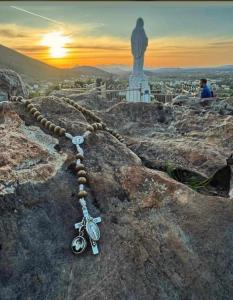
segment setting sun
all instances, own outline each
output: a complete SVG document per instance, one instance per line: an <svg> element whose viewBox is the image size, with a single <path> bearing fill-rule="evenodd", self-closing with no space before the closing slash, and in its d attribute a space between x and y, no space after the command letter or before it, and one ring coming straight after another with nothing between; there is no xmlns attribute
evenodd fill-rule
<svg viewBox="0 0 233 300"><path fill-rule="evenodd" d="M67 49L63 47L70 42L70 38L69 37L64 35L60 32L50 32L52 33L45 34L42 39L41 44L42 46L46 46L49 47L50 51L50 56L53 58L61 58L65 57L67 53Z"/></svg>

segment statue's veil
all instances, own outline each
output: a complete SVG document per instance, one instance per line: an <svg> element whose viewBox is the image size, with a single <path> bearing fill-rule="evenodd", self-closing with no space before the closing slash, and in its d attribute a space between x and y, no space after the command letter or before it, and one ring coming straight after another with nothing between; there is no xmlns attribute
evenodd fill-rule
<svg viewBox="0 0 233 300"><path fill-rule="evenodd" d="M144 22L142 18L138 18L136 24L136 26L133 31L131 37L131 48L133 56L137 58L141 57L144 53L148 44L148 39L145 33L144 27Z"/></svg>

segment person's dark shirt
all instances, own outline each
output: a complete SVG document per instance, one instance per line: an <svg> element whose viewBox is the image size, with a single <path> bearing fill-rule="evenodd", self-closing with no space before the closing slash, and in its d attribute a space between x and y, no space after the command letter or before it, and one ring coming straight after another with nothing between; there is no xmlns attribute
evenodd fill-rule
<svg viewBox="0 0 233 300"><path fill-rule="evenodd" d="M206 84L202 89L201 94L201 98L208 98L212 97L212 94L208 86Z"/></svg>

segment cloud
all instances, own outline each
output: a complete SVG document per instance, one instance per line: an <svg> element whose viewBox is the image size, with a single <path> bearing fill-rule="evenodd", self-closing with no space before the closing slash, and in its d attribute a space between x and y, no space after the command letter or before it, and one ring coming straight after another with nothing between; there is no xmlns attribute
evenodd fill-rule
<svg viewBox="0 0 233 300"><path fill-rule="evenodd" d="M47 49L47 47L45 46L22 46L15 48L19 51L23 51L38 52L43 51Z"/></svg>
<svg viewBox="0 0 233 300"><path fill-rule="evenodd" d="M36 29L23 26L16 26L18 25L11 23L13 24L1 24L0 27L0 32L1 42L4 43L4 41L5 41L13 45L22 44L20 45L25 45L25 41L26 42L31 45L31 42L35 42L39 37L40 36L46 32L46 29ZM13 40L11 39L14 38Z"/></svg>
<svg viewBox="0 0 233 300"><path fill-rule="evenodd" d="M1 27L0 32L0 36L4 37L15 38L23 38L28 36L26 34L17 32L13 29L14 30L10 29L2 29Z"/></svg>
<svg viewBox="0 0 233 300"><path fill-rule="evenodd" d="M77 50L81 49L94 50L105 50L109 51L113 50L120 51L130 50L130 47L113 46L97 46L99 45L93 46L88 45L82 44L84 45L78 45L66 46L66 48L71 49Z"/></svg>
<svg viewBox="0 0 233 300"><path fill-rule="evenodd" d="M53 24L45 28L34 28L23 26L18 26L15 24L5 24L1 25L0 34L1 43L6 46L17 50L24 54L54 65L64 67L71 67L78 64L83 65L118 64L132 64L132 60L130 40L123 38L101 34L97 35L94 29L105 25L100 23L90 23L75 24L69 24L59 28ZM233 63L232 50L233 44L233 40L222 38L221 40L212 38L200 38L187 36L177 37L168 36L164 37L150 38L148 48L146 52L145 61L146 65L157 66L176 66L214 64L229 64ZM69 36L70 42L65 46L67 50L67 58L58 60L50 57L48 47L44 47L40 45L43 36L54 31L62 31L64 35Z"/></svg>
<svg viewBox="0 0 233 300"><path fill-rule="evenodd" d="M0 29L0 36L2 39L6 39L19 38L19 39L24 38L30 38L30 32L27 28L21 27L19 27L15 24L1 24Z"/></svg>
<svg viewBox="0 0 233 300"><path fill-rule="evenodd" d="M223 39L223 41L219 41L210 43L210 47L215 48L226 48L224 49L228 48L233 49L233 40L224 41Z"/></svg>

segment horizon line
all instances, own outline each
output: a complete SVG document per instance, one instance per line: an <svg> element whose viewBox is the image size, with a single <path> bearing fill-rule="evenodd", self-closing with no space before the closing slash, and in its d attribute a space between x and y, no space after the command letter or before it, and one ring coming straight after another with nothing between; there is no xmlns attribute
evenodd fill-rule
<svg viewBox="0 0 233 300"><path fill-rule="evenodd" d="M130 71L132 69L129 67L133 65L121 64L110 64L90 65L75 65L72 67L63 67L55 66L53 65L33 57L25 54L20 51L17 50L4 45L0 43L0 47L1 46L17 53L21 55L31 59L39 62L45 65L47 65L53 68L59 69L62 70L67 70L80 67L93 67L101 69L104 67L109 66L116 67L120 68L120 66L124 66L130 69L129 70ZM187 69L212 68L217 68L227 66L233 66L232 62L228 64L201 66L167 66L169 67L163 66L158 67L154 66L144 66L144 70L149 71L150 71L150 69ZM125 71L129 71L127 70L125 70Z"/></svg>

